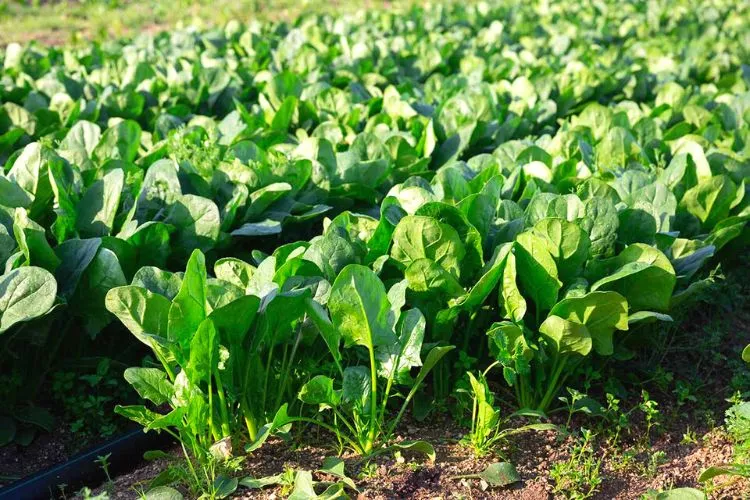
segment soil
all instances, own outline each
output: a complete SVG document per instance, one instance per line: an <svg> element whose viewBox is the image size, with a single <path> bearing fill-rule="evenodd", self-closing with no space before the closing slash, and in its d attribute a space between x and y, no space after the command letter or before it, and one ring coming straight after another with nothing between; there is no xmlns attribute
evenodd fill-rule
<svg viewBox="0 0 750 500"><path fill-rule="evenodd" d="M398 461L389 455L375 458L370 473L366 475L364 465L354 456L344 455L347 474L355 480L360 491L352 497L372 499L386 499L485 498L530 500L556 498L554 481L549 477L552 466L569 458L574 439L550 431L526 434L512 440L502 456L493 455L476 459L469 448L458 443L464 431L447 419L426 425L408 424L404 439L425 439L435 446L437 457L435 463L423 462L420 457L406 456L406 461ZM707 433L699 442L690 444L681 443L678 434L665 433L653 440L649 452L665 452L665 459L650 476L637 467L649 459L644 452L628 467L623 467L621 454L606 445L596 451L602 461L600 474L602 481L592 498L611 499L637 498L651 490L656 491L678 487L698 487L697 474L710 465L731 461L732 445L722 432L716 430ZM272 440L248 460L240 476L262 477L277 474L289 468L297 470L316 470L327 456L335 455L335 450L320 445L305 445L293 450L281 440ZM112 499L134 499L166 463L158 462L143 465L129 474L116 478L112 484L94 492L108 490ZM480 481L472 479L454 479L454 476L477 473L493 462L511 460L523 481L508 488L482 488ZM284 498L282 487L270 487L263 490L250 490L240 487L234 498L256 498L269 499ZM750 482L739 481L719 492L714 498L750 498ZM314 473L315 480L328 479L325 475Z"/></svg>
<svg viewBox="0 0 750 500"><path fill-rule="evenodd" d="M18 445L11 445L0 447L0 473L3 477L20 478L35 472L65 461L72 455L70 446L75 438L63 428L53 433L41 433L28 447L22 447ZM8 483L4 483L0 477L0 487Z"/></svg>

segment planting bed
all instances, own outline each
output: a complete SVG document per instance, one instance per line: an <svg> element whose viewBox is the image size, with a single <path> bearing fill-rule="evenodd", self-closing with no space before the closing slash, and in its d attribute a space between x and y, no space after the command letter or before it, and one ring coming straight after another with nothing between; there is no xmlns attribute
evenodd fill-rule
<svg viewBox="0 0 750 500"><path fill-rule="evenodd" d="M650 3L604 1L589 5L571 2L443 4L334 16L310 13L290 22L229 24L210 30L187 29L65 48L11 44L0 50L0 264L0 481L5 484L121 434L132 424L177 443L160 450L105 453L95 459L103 484L91 477L50 480L50 495L107 498L223 498L233 496L424 498L440 496L511 498L698 498L748 495L750 444L748 281L750 145L750 6L727 1Z"/></svg>

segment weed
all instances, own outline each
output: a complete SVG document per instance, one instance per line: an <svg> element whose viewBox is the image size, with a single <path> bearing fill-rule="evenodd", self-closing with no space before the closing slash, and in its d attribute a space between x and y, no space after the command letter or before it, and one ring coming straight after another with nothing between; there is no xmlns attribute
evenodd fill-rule
<svg viewBox="0 0 750 500"><path fill-rule="evenodd" d="M99 464L100 467L105 474L107 481L107 491L111 492L114 485L111 477L109 467L110 469L110 464L109 460L111 453L105 454L107 455L98 456L95 462Z"/></svg>
<svg viewBox="0 0 750 500"><path fill-rule="evenodd" d="M649 446L651 439L651 432L654 427L660 425L659 419L660 417L660 413L658 409L658 403L650 399L649 393L644 389L641 394L642 399L638 406L638 409L643 412L645 418L646 428L645 434L641 438L641 444L644 446Z"/></svg>
<svg viewBox="0 0 750 500"><path fill-rule="evenodd" d="M592 497L596 492L602 481L600 473L602 460L596 456L594 449L595 435L589 429L581 428L581 435L573 446L570 457L567 461L558 462L554 464L550 472L550 477L555 481L554 492L570 499L581 500Z"/></svg>

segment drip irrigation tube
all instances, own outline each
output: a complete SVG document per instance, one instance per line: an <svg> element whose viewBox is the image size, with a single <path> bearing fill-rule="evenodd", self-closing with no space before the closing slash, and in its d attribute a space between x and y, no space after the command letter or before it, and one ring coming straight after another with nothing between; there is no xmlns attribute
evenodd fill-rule
<svg viewBox="0 0 750 500"><path fill-rule="evenodd" d="M26 477L0 489L0 500L28 500L56 498L60 493L58 486L64 484L66 493L74 492L84 486L95 487L107 480L100 464L96 462L97 458L110 453L108 471L112 477L129 472L142 462L144 451L164 448L174 440L167 434L145 433L139 428L76 455L64 463L55 465Z"/></svg>

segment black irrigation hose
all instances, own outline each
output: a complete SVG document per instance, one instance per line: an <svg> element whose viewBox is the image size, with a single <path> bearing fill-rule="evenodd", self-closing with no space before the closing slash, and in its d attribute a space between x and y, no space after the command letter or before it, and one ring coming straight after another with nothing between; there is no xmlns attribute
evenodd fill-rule
<svg viewBox="0 0 750 500"><path fill-rule="evenodd" d="M24 500L56 498L60 492L57 485L65 484L66 492L74 492L84 486L94 487L106 481L106 475L97 461L98 457L110 454L108 471L112 477L131 471L142 462L143 453L149 450L163 448L174 440L169 434L144 433L140 428L128 432L112 440L76 455L64 463L52 466L0 489L0 500Z"/></svg>

